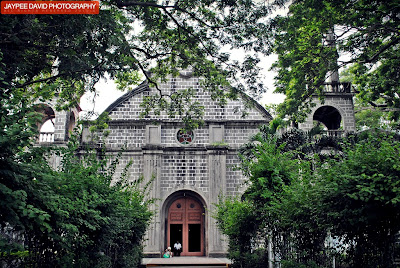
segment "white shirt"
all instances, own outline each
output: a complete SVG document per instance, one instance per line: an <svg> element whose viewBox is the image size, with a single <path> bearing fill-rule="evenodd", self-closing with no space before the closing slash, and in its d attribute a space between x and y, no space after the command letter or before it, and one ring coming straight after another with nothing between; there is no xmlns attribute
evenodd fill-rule
<svg viewBox="0 0 400 268"><path fill-rule="evenodd" d="M180 250L181 248L182 247L180 243L175 243L174 246L175 249Z"/></svg>

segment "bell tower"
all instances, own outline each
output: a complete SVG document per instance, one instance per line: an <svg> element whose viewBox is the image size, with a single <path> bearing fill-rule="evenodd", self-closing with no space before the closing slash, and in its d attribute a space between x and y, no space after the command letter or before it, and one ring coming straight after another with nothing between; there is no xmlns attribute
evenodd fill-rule
<svg viewBox="0 0 400 268"><path fill-rule="evenodd" d="M42 120L36 124L39 131L39 135L37 141L39 146L65 146L72 132L76 125L79 113L81 109L78 104L76 107L66 110L62 110L60 111L55 109L56 105L57 99L53 99L46 102L36 103L35 108L36 112L42 113ZM52 154L48 159L51 166L56 169L60 166L61 162L61 158L55 154Z"/></svg>
<svg viewBox="0 0 400 268"><path fill-rule="evenodd" d="M341 136L346 132L352 132L356 130L355 123L353 97L354 93L352 90L351 83L347 82L340 82L337 63L335 62L333 69L328 75L326 81L323 85L323 89L325 96L324 103L321 103L317 96L313 96L313 102L317 105L311 109L311 112L304 123L299 124L299 128L308 131L318 124L323 127L328 136ZM330 31L327 35L327 45L333 47L336 45L334 31Z"/></svg>
<svg viewBox="0 0 400 268"><path fill-rule="evenodd" d="M76 124L78 117L79 113L81 110L79 106L72 108L68 110L59 110L61 111L55 109L57 100L53 99L44 103L37 103L35 106L35 110L43 115L42 120L38 123L38 127L39 133L38 142L43 145L52 143L53 144L62 144L66 142L69 138Z"/></svg>

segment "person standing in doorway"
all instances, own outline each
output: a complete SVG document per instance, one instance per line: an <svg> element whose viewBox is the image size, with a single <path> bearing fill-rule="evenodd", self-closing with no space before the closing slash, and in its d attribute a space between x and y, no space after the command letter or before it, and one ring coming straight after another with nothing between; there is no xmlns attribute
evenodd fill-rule
<svg viewBox="0 0 400 268"><path fill-rule="evenodd" d="M180 242L178 240L174 245L174 255L176 256L180 256L181 250L182 250L182 246Z"/></svg>

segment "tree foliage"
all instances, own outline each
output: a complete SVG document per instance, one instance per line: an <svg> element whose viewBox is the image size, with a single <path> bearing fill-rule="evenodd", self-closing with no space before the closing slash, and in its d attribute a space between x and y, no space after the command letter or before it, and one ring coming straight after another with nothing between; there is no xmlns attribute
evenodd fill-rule
<svg viewBox="0 0 400 268"><path fill-rule="evenodd" d="M201 122L202 113L193 107L202 108L190 96L194 94L190 89L180 92L172 93L158 87L157 82L178 74L178 70L191 69L194 75L203 78L204 88L210 91L213 98L225 103L228 98L237 98L240 91L258 97L265 89L260 78L259 56L276 53L280 56L273 68L278 71L275 91L286 94L286 99L277 111L282 116L289 115L294 121L302 121L311 103L311 95L316 94L323 98L323 84L334 70L350 64L355 75L359 99L366 103L390 111L390 119L399 118L398 63L399 24L398 20L399 6L397 1L332 0L316 1L309 0L289 1L285 0L267 1L141 1L118 0L114 1L102 1L100 14L95 16L2 16L0 20L0 46L6 65L6 82L19 88L36 85L41 88L47 88L47 94L53 94L56 88L63 100L75 103L85 90L91 90L100 77L104 77L106 73L119 82L121 88L128 88L140 80L138 72L157 90L155 96L147 96L143 104L146 112L159 108L176 117L188 118L187 122ZM289 14L274 17L273 11L284 5L289 5ZM338 46L328 45L326 34L333 31ZM238 50L246 52L242 60L231 58ZM335 64L340 55L339 64ZM4 96L12 94L7 91Z"/></svg>
<svg viewBox="0 0 400 268"><path fill-rule="evenodd" d="M317 1L302 0L292 2L289 6L289 14L275 19L276 32L275 43L275 51L279 57L273 68L278 71L275 91L286 94L285 102L278 109L281 115L289 115L294 121L301 121L307 113L311 103L311 97L314 93L323 99L323 85L332 73L341 67L352 65L351 71L355 74L358 96L365 103L391 111L391 119L397 120L399 116L399 61L399 6L398 1L366 1L362 0L336 1L331 0ZM336 40L336 46L330 45L327 39L327 34L333 32ZM384 100L383 104L376 103L377 100ZM339 56L338 66L336 65Z"/></svg>
<svg viewBox="0 0 400 268"><path fill-rule="evenodd" d="M94 89L94 84L102 77L108 76L116 79L120 88L129 88L143 77L150 86L157 88L155 96L147 96L143 104L145 111L160 109L176 117L191 117L190 121L201 121L202 112L189 113L193 107L201 108L192 98L193 93L190 88L183 92L172 93L158 86L158 82L179 74L179 70L191 70L195 76L203 78L202 82L205 89L210 91L212 98L223 104L229 98L237 98L239 92L245 92L254 97L259 96L265 89L260 78L259 56L269 54L271 50L270 28L267 18L275 4L279 6L281 1L274 1L274 5L266 1L188 1L101 1L100 15L60 16L43 15L39 16L17 16L9 15L0 17L0 50L3 54L2 62L5 63L5 79L11 87L24 88L31 87L31 93L35 94L38 87L45 90L49 96L57 93L63 107L66 101L72 105L76 104L83 92ZM245 51L243 59L232 59L230 53L238 50ZM12 95L9 89L2 96Z"/></svg>
<svg viewBox="0 0 400 268"><path fill-rule="evenodd" d="M66 148L37 147L38 122L41 122L43 115L35 111L35 101L49 98L50 91L45 87L36 89L19 87L7 79L6 64L0 62L0 90L3 95L0 101L0 256L2 264L11 267L120 267L137 266L141 258L141 242L145 233L151 214L148 209L148 202L145 197L146 191L142 192L137 183L130 183L126 180L128 173L124 173L119 177L114 177L117 160L113 162L107 157L99 158L98 151L86 151L78 147L77 137L72 135ZM62 160L57 170L47 161L56 155Z"/></svg>
<svg viewBox="0 0 400 268"><path fill-rule="evenodd" d="M333 235L343 238L349 247L347 251L350 262L353 266L376 267L393 267L394 255L394 243L396 239L396 234L400 231L398 226L400 209L399 202L400 198L399 181L400 171L399 167L400 145L399 140L393 140L393 136L379 133L362 139L355 144L346 146L343 151L343 155L326 162L326 166L318 171L321 178L318 187L322 193L318 195L322 197L322 209L325 213Z"/></svg>
<svg viewBox="0 0 400 268"><path fill-rule="evenodd" d="M399 123L399 119L393 116L394 110L385 106L385 100L382 98L376 99L373 104L367 103L359 97L354 97L354 110L355 114L356 126L357 130L374 129L378 128L385 129L389 129L394 130L398 128ZM358 91L359 86L358 79L355 74L352 70L354 70L354 65L344 69L341 73L341 81L350 82L352 83L354 88Z"/></svg>
<svg viewBox="0 0 400 268"><path fill-rule="evenodd" d="M13 267L28 265L34 267L130 267L140 265L142 250L142 240L151 216L146 198L146 189L139 188L139 181L131 182L127 180L128 173L124 172L119 178L115 177L115 170L118 160L113 160L108 157L101 157L95 152L82 152L78 155L79 149L77 140L73 138L69 143L67 148L52 150L45 148L34 147L25 152L14 153L15 158L2 158L1 175L1 221L2 239L1 256L3 261ZM47 160L56 154L62 159L61 164L56 171L49 165ZM28 252L25 257L16 261L12 254L15 250Z"/></svg>
<svg viewBox="0 0 400 268"><path fill-rule="evenodd" d="M311 139L309 135L296 130L282 135L273 134L269 129L264 129L258 136L257 142L253 142L242 149L243 163L242 167L249 178L249 186L242 197L242 202L247 205L245 210L242 204L220 204L219 210L223 212L228 209L232 212L229 217L218 217L220 229L228 235L230 243L238 243L231 231L233 230L227 222L239 222L245 229L240 233L253 232L255 241L264 241L264 249L268 240L272 244L275 257L274 261L278 260L286 267L331 267L332 258L351 267L394 267L395 240L399 231L398 222L400 193L398 189L400 144L397 138L381 132L370 132L337 140L327 145L323 139ZM245 251L247 255L261 245L253 245L252 249ZM235 215L246 215L245 211L252 211L248 218ZM236 247L231 245L230 251Z"/></svg>
<svg viewBox="0 0 400 268"><path fill-rule="evenodd" d="M221 198L217 207L217 211L214 216L218 223L219 227L225 235L229 237L228 246L229 247L228 256L233 262L232 267L264 267L267 260L265 252L265 248L260 250L253 251L258 243L257 239L258 235L258 227L261 221L260 216L256 212L250 202L240 200L236 197L231 197L227 198Z"/></svg>

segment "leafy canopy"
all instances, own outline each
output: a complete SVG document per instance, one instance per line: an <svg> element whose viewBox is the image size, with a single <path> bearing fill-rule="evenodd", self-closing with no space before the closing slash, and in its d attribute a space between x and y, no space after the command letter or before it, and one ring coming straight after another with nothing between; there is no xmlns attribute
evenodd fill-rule
<svg viewBox="0 0 400 268"><path fill-rule="evenodd" d="M357 86L357 96L365 103L390 110L390 117L396 121L399 117L400 97L399 90L399 46L400 36L398 15L400 8L398 1L393 0L383 1L346 0L342 1L326 0L321 1L307 0L292 1L289 7L289 12L287 16L278 17L274 19L275 33L275 51L280 57L273 67L278 73L276 77L276 92L286 94L286 100L278 107L280 116L289 115L292 120L297 121L303 120L311 105L311 97L314 93L323 99L323 83L327 82L332 73L342 67L350 65L356 79L354 82ZM329 45L327 33L333 33L336 40L336 46ZM384 103L376 102L383 99Z"/></svg>
<svg viewBox="0 0 400 268"><path fill-rule="evenodd" d="M217 218L219 228L228 236L231 256L238 267L246 267L246 260L258 258L254 250L259 248L258 252L265 251L268 242L272 243L274 255L284 267L331 267L332 256L349 267L394 267L395 241L400 230L398 225L400 212L399 199L400 143L398 137L387 133L370 131L338 140L331 139L321 136L311 136L307 133L295 130L279 135L269 128L263 128L261 132L254 137L253 141L242 148L242 169L248 177L249 186L241 197L241 201L222 200L218 207ZM254 239L239 241L237 237L251 233ZM238 255L246 256L246 259L235 257Z"/></svg>
<svg viewBox="0 0 400 268"><path fill-rule="evenodd" d="M256 1L245 0L235 1L216 0L210 1L147 1L109 0L101 1L100 15L60 16L43 15L39 16L0 16L0 50L3 54L2 62L5 63L5 80L11 87L29 90L30 94L40 97L45 92L48 98L57 93L61 106L77 104L83 92L94 89L94 84L102 77L108 76L116 79L120 88L130 88L144 77L149 86L157 88L155 96L147 96L143 104L146 112L158 108L174 116L187 117L192 121L201 121L202 112L189 113L188 110L202 108L191 99L194 94L189 87L185 92L171 93L159 87L157 83L171 76L179 76L179 70L191 70L195 76L203 78L202 82L205 88L211 92L212 98L223 104L229 98L237 98L237 92L245 92L256 98L265 90L260 78L259 56L270 54L272 41L267 17L275 6L282 2ZM239 50L246 52L242 60L232 60L230 53ZM10 96L10 87L2 96Z"/></svg>
<svg viewBox="0 0 400 268"><path fill-rule="evenodd" d="M73 135L66 148L55 149L35 147L22 151L14 147L13 157L6 157L2 154L0 159L1 167L0 196L1 238L0 249L3 261L11 267L37 266L42 267L135 267L140 264L142 256L142 241L152 214L148 207L151 201L147 199L147 189L142 187L139 179L133 182L127 181L128 175L127 168L120 176L116 176L115 172L119 156L114 159L99 156L95 150L81 151L78 141ZM49 160L57 156L62 161L56 170L49 164ZM2 149L8 148L2 144Z"/></svg>
<svg viewBox="0 0 400 268"><path fill-rule="evenodd" d="M43 120L43 115L35 111L35 102L49 99L55 92L46 87L36 89L20 87L8 80L7 65L0 61L0 133L0 253L3 264L9 267L73 267L134 267L140 264L142 249L141 243L151 216L145 196L146 192L135 184L127 183L126 178L129 173L125 172L120 176L115 176L115 168L118 162L107 157L99 158L98 151L85 151L80 148L77 137L73 135L64 148L37 147L38 125ZM56 170L49 162L57 156L61 161Z"/></svg>

